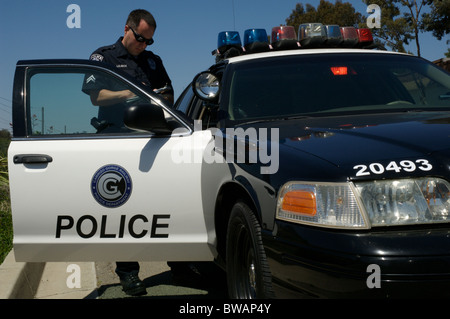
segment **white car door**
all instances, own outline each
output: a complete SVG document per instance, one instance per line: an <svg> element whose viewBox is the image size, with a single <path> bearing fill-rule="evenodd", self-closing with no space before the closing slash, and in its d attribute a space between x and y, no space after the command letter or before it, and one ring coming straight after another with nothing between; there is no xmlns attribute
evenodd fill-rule
<svg viewBox="0 0 450 319"><path fill-rule="evenodd" d="M13 128L14 132L8 155L11 197L14 231L14 249L17 261L35 261L168 260L172 261L189 260L205 261L214 259L213 241L202 209L201 188L201 163L174 161L174 150L183 145L189 145L202 153L210 136L210 131L194 131L189 123L180 118L154 95L148 93L121 73L101 64L85 61L21 61L17 66L14 87ZM83 90L85 83L101 80L115 88L128 89L136 94L137 103L162 110L174 133L162 133L140 132L123 127L111 127L97 118L99 109L92 105L90 96Z"/></svg>

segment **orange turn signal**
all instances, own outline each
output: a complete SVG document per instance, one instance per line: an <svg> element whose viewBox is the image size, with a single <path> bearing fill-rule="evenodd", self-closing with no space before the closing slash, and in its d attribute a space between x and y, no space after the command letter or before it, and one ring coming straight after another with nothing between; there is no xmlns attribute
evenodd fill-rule
<svg viewBox="0 0 450 319"><path fill-rule="evenodd" d="M314 193L310 191L304 190L294 190L296 191L291 191L287 193L283 196L282 206L281 207L283 210L310 216L315 216L317 212L316 203L316 198Z"/></svg>

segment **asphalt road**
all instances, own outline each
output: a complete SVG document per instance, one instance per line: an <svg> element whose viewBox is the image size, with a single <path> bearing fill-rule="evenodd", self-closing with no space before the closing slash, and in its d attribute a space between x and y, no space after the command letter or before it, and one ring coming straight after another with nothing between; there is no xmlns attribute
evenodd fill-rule
<svg viewBox="0 0 450 319"><path fill-rule="evenodd" d="M98 295L97 299L139 298L168 299L227 299L226 282L226 277L224 272L212 263L195 263L183 264L183 272L175 275L168 266L166 262L140 262L140 271L139 276L146 286L147 294L139 297L134 297L126 295L123 291L118 278L114 271L115 267L115 262L99 262L95 264L97 276L98 287L97 289Z"/></svg>

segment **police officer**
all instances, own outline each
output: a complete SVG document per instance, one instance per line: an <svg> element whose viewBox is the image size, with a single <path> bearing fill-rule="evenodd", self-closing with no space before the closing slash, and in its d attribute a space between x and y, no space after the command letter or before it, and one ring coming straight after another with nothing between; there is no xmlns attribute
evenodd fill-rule
<svg viewBox="0 0 450 319"><path fill-rule="evenodd" d="M154 90L165 87L165 90L161 93L164 98L173 104L173 91L170 79L163 65L161 58L153 53L144 49L153 43L153 38L156 28L156 23L152 14L145 10L139 9L132 11L129 15L125 26L124 35L113 45L102 47L93 52L89 59L111 64L123 70ZM99 121L119 122L123 116L124 101L135 96L131 91L97 79L87 76L83 85L83 91L89 94L93 104L99 106ZM120 279L124 292L130 295L138 295L147 293L145 286L138 276L139 270L139 262L116 262L116 272Z"/></svg>
<svg viewBox="0 0 450 319"><path fill-rule="evenodd" d="M173 104L173 90L170 79L165 69L161 58L150 51L145 51L146 47L154 42L153 38L156 28L156 23L152 14L145 10L139 9L131 12L128 17L124 31L124 36L119 38L115 44L102 47L94 51L90 56L90 60L105 62L110 64L124 71L154 91L163 88L160 94L171 104ZM109 80L102 80L92 76L86 76L83 86L83 91L89 95L93 104L99 106L98 121L105 122L117 132L119 127L123 127L123 110L126 101L135 97L134 93Z"/></svg>

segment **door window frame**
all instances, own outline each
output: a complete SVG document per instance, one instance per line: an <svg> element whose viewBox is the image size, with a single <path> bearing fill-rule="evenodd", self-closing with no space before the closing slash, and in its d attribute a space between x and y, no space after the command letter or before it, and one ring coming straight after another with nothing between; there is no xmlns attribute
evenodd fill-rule
<svg viewBox="0 0 450 319"><path fill-rule="evenodd" d="M121 132L105 134L68 134L32 135L31 114L29 107L30 89L30 74L40 74L34 71L40 69L44 73L81 73L82 69L101 72L112 77L117 80L121 81L148 98L151 103L159 106L176 121L180 123L185 130L177 130L169 136L183 136L193 134L193 128L191 124L182 119L170 106L166 105L163 99L149 90L144 85L139 83L125 72L105 63L87 60L37 60L35 61L19 61L17 64L14 82L13 103L13 139L84 139L115 138L152 137L156 135L152 133L136 131L129 133L121 133ZM44 70L48 68L48 72Z"/></svg>

